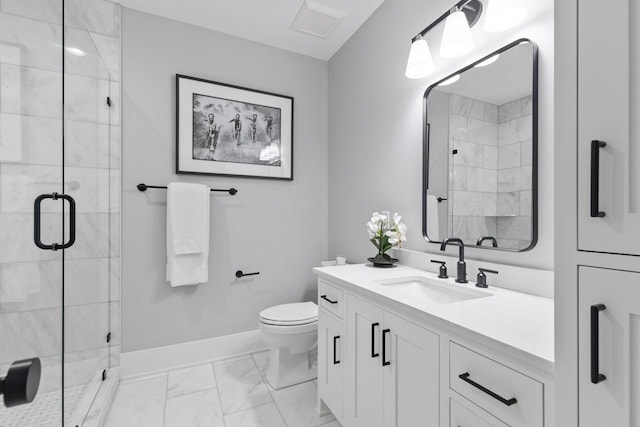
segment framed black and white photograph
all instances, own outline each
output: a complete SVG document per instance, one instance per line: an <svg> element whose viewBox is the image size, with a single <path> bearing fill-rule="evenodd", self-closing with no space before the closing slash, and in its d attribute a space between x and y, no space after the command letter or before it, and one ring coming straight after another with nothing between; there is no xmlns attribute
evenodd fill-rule
<svg viewBox="0 0 640 427"><path fill-rule="evenodd" d="M177 120L176 173L182 173L224 175L293 180L293 97L285 96L176 74L176 110Z"/></svg>

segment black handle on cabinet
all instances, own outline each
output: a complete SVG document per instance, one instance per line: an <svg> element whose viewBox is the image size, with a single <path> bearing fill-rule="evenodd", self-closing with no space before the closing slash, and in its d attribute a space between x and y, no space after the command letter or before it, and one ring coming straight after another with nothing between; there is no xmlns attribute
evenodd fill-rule
<svg viewBox="0 0 640 427"><path fill-rule="evenodd" d="M338 302L339 301L335 301L328 298L327 295L321 295L321 298L328 302L332 304L337 304Z"/></svg>
<svg viewBox="0 0 640 427"><path fill-rule="evenodd" d="M0 394L4 394L4 403L6 407L11 407L32 402L36 396L39 386L41 375L41 364L39 358L33 358L17 361L12 363L5 377L0 379Z"/></svg>
<svg viewBox="0 0 640 427"><path fill-rule="evenodd" d="M605 212L599 210L599 160L600 148L606 147L606 142L595 140L591 140L591 177L590 194L591 198L590 203L590 217L605 217Z"/></svg>
<svg viewBox="0 0 640 427"><path fill-rule="evenodd" d="M337 360L337 342L340 337L341 336L334 336L333 339L333 365L341 363L339 362L341 361Z"/></svg>
<svg viewBox="0 0 640 427"><path fill-rule="evenodd" d="M371 358L379 357L379 353L375 353L375 328L379 326L378 322L371 324Z"/></svg>
<svg viewBox="0 0 640 427"><path fill-rule="evenodd" d="M71 196L63 194L54 193L48 194L42 194L37 197L34 202L34 244L41 249L55 251L61 249L66 249L72 246L75 242L76 224L76 207L75 200ZM68 200L70 208L69 215L69 240L65 243L60 244L56 243L50 244L51 245L45 244L41 241L41 204L46 199L58 200L59 199Z"/></svg>
<svg viewBox="0 0 640 427"><path fill-rule="evenodd" d="M517 399L515 398L506 399L492 391L470 379L470 375L468 371L467 373L460 374L459 378L464 381L494 398L502 403L507 406L511 406L517 403Z"/></svg>
<svg viewBox="0 0 640 427"><path fill-rule="evenodd" d="M386 337L389 332L390 334L390 329L384 329L382 332L382 366L387 366L391 364L390 361L386 361Z"/></svg>
<svg viewBox="0 0 640 427"><path fill-rule="evenodd" d="M599 372L599 312L605 310L606 306L602 304L596 304L591 306L591 381L593 384L597 384L606 379L606 376Z"/></svg>

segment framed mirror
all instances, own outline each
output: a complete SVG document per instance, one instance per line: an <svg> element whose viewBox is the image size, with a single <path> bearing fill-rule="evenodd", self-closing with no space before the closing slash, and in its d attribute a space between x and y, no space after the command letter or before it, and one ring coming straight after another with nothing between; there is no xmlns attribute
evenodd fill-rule
<svg viewBox="0 0 640 427"><path fill-rule="evenodd" d="M428 242L439 243L447 237L459 237L468 246L511 251L525 251L534 247L537 240L537 46L529 40L520 39L500 49L430 86L424 94L423 185L423 233Z"/></svg>

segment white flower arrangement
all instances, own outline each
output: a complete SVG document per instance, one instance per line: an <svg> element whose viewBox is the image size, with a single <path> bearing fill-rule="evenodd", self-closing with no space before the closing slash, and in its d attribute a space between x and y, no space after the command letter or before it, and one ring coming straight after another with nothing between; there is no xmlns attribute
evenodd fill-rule
<svg viewBox="0 0 640 427"><path fill-rule="evenodd" d="M378 255L384 255L390 249L394 247L400 247L407 239L406 235L407 227L402 221L402 218L397 212L391 217L388 212L379 213L374 211L370 220L367 224L367 229L371 243L378 249Z"/></svg>

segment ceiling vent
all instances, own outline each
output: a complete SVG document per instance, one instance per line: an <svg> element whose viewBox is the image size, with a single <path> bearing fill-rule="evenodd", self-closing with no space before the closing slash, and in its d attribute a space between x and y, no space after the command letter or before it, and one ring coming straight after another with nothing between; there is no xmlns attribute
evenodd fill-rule
<svg viewBox="0 0 640 427"><path fill-rule="evenodd" d="M346 14L342 12L311 1L306 0L303 4L292 24L290 28L294 30L325 39L326 40Z"/></svg>

